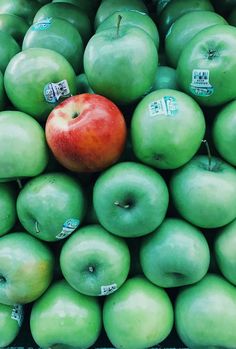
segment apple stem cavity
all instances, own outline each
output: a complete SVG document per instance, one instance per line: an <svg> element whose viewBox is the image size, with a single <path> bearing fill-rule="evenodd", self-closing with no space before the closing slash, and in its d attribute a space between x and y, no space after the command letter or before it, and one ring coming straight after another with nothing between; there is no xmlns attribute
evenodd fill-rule
<svg viewBox="0 0 236 349"><path fill-rule="evenodd" d="M72 116L72 120L73 119L77 118L80 114L79 112L74 112Z"/></svg>
<svg viewBox="0 0 236 349"><path fill-rule="evenodd" d="M122 16L120 15L118 15L117 24L117 29L116 33L117 39L119 36L120 25L122 18Z"/></svg>
<svg viewBox="0 0 236 349"><path fill-rule="evenodd" d="M129 204L123 204L118 201L115 201L114 204L115 205L122 208L126 209L130 208L131 205Z"/></svg>
<svg viewBox="0 0 236 349"><path fill-rule="evenodd" d="M35 229L37 234L40 233L39 225L38 221L35 221Z"/></svg>
<svg viewBox="0 0 236 349"><path fill-rule="evenodd" d="M6 282L6 278L1 275L0 278L0 283L5 283Z"/></svg>
<svg viewBox="0 0 236 349"><path fill-rule="evenodd" d="M216 56L217 51L212 49L209 49L208 52L208 59L211 60L215 58Z"/></svg>
<svg viewBox="0 0 236 349"><path fill-rule="evenodd" d="M205 139L201 141L205 144L207 150L208 160L208 171L212 171L212 165L211 167L212 163L212 157L209 145L207 140L206 141Z"/></svg>

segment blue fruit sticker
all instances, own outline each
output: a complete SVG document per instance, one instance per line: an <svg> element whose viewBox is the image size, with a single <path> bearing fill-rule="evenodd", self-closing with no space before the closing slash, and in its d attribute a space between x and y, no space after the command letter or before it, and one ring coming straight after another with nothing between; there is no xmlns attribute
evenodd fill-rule
<svg viewBox="0 0 236 349"><path fill-rule="evenodd" d="M48 29L51 25L52 21L52 17L48 17L44 18L33 24L31 28L34 31L40 31Z"/></svg>
<svg viewBox="0 0 236 349"><path fill-rule="evenodd" d="M76 230L80 223L80 220L78 219L70 218L72 219L65 220L67 221L63 224L61 232L55 237L58 239L63 239L67 237L75 230Z"/></svg>

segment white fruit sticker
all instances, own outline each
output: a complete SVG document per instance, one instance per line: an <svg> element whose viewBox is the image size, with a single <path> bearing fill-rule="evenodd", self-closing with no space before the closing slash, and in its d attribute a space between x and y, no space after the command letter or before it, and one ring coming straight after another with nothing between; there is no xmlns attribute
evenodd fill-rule
<svg viewBox="0 0 236 349"><path fill-rule="evenodd" d="M101 291L100 295L103 296L109 295L110 294L116 291L117 289L117 285L115 282L114 284L103 286L101 286Z"/></svg>
<svg viewBox="0 0 236 349"><path fill-rule="evenodd" d="M72 219L74 218L66 220L66 221L63 225L61 232L55 237L58 239L63 239L67 237L79 226L80 222L80 220L78 219Z"/></svg>
<svg viewBox="0 0 236 349"><path fill-rule="evenodd" d="M13 307L12 311L11 316L12 319L17 321L19 326L20 328L21 326L23 321L24 315L23 309L23 305L19 304L15 304Z"/></svg>
<svg viewBox="0 0 236 349"><path fill-rule="evenodd" d="M213 87L210 83L210 71L206 69L194 69L192 72L192 81L190 86L190 90L193 94L197 96L201 96L206 97L212 95L214 91Z"/></svg>
<svg viewBox="0 0 236 349"><path fill-rule="evenodd" d="M52 21L52 17L47 17L45 18L44 18L37 22L32 25L31 29L34 31L39 31L48 29L51 25Z"/></svg>
<svg viewBox="0 0 236 349"><path fill-rule="evenodd" d="M149 110L150 116L154 117L162 115L169 116L175 116L178 110L176 98L169 96L164 96L164 97L158 100L154 101L149 104Z"/></svg>
<svg viewBox="0 0 236 349"><path fill-rule="evenodd" d="M67 80L63 80L57 83L48 83L44 88L44 96L46 101L50 103L55 103L62 97L68 97L71 95L69 87Z"/></svg>

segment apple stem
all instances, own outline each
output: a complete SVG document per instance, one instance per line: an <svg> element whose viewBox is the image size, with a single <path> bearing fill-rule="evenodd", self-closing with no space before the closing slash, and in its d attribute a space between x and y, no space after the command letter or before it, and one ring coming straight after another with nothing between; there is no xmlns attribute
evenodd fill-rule
<svg viewBox="0 0 236 349"><path fill-rule="evenodd" d="M212 162L212 157L209 145L207 140L205 139L201 141L205 144L207 150L208 160L208 170L210 171L212 170L211 166Z"/></svg>
<svg viewBox="0 0 236 349"><path fill-rule="evenodd" d="M93 266L89 266L88 268L89 272L93 273L95 269Z"/></svg>
<svg viewBox="0 0 236 349"><path fill-rule="evenodd" d="M118 201L115 201L114 204L115 205L119 207L124 208L126 209L130 207L130 205L128 204L123 204Z"/></svg>
<svg viewBox="0 0 236 349"><path fill-rule="evenodd" d="M35 221L35 229L37 234L40 233L39 225L38 221Z"/></svg>
<svg viewBox="0 0 236 349"><path fill-rule="evenodd" d="M118 38L119 36L120 25L122 17L121 15L118 15L117 24L117 29L116 34Z"/></svg>
<svg viewBox="0 0 236 349"><path fill-rule="evenodd" d="M24 187L23 186L21 181L18 177L16 180L16 181L20 190Z"/></svg>

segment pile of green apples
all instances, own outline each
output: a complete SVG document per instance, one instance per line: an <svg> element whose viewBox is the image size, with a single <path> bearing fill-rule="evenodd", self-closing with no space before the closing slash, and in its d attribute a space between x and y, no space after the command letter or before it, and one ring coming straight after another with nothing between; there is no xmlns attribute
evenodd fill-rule
<svg viewBox="0 0 236 349"><path fill-rule="evenodd" d="M112 347L120 349L138 349L174 347L236 349L236 65L236 6L234 0L52 0L0 0L0 349L10 345L58 349L79 349Z"/></svg>

